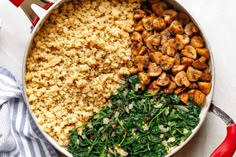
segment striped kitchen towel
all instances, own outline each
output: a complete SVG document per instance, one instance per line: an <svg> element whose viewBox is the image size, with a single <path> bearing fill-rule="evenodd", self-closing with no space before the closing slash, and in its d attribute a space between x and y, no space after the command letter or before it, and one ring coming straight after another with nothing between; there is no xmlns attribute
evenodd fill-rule
<svg viewBox="0 0 236 157"><path fill-rule="evenodd" d="M36 125L29 112L23 99L22 94L21 85L17 82L12 74L7 70L1 67L0 68L0 157L58 157L58 156L54 148L48 143L39 130Z"/></svg>

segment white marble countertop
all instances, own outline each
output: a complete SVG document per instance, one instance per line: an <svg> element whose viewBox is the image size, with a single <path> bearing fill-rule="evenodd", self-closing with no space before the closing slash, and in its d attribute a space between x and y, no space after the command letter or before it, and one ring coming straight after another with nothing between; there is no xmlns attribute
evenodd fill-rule
<svg viewBox="0 0 236 157"><path fill-rule="evenodd" d="M179 0L192 14L200 24L207 37L210 42L214 58L216 78L214 95L213 99L214 103L226 112L236 121L236 41L236 8L235 10L236 0L229 0L225 1L219 0L199 0L195 1L185 0ZM0 0L0 19L2 28L0 31L0 65L10 70L15 75L18 80L21 80L21 72L24 53L30 34L30 23L22 11L14 6L7 0ZM208 157L212 152L223 140L226 134L226 125L217 117L211 114L208 114L206 121L195 137L191 140L189 144L176 154L174 157Z"/></svg>

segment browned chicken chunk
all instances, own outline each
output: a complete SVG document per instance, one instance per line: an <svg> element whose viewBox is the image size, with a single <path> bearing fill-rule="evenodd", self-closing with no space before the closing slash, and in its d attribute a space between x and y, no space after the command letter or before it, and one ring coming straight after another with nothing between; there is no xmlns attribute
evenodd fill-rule
<svg viewBox="0 0 236 157"><path fill-rule="evenodd" d="M138 74L139 76L141 87L144 91L145 88L147 84L148 85L150 82L150 78L148 74L144 72L139 72Z"/></svg>
<svg viewBox="0 0 236 157"><path fill-rule="evenodd" d="M189 45L185 46L185 48L181 51L181 55L192 59L196 59L197 57L197 53L195 48Z"/></svg>
<svg viewBox="0 0 236 157"><path fill-rule="evenodd" d="M156 66L158 65L155 63L149 63L148 70L148 75L151 77L155 77L159 76L162 72L162 70L160 66Z"/></svg>
<svg viewBox="0 0 236 157"><path fill-rule="evenodd" d="M157 81L157 85L162 86L166 86L170 83L170 79L168 75L164 72L158 77Z"/></svg>
<svg viewBox="0 0 236 157"><path fill-rule="evenodd" d="M184 84L185 87L189 87L191 83L190 82L187 77L186 73L184 71L180 71L182 72L177 73L175 77L175 83L179 86L183 86Z"/></svg>
<svg viewBox="0 0 236 157"><path fill-rule="evenodd" d="M197 89L194 93L193 98L194 101L197 105L202 106L203 106L206 99L206 95L200 91L198 90Z"/></svg>
<svg viewBox="0 0 236 157"><path fill-rule="evenodd" d="M148 67L149 61L149 57L147 56L136 56L135 59L135 61L139 71L143 71L143 69Z"/></svg>
<svg viewBox="0 0 236 157"><path fill-rule="evenodd" d="M167 71L169 70L174 66L175 58L167 56L168 55L162 55L160 59L160 65L162 69L162 70Z"/></svg>
<svg viewBox="0 0 236 157"><path fill-rule="evenodd" d="M200 91L207 95L208 94L209 94L211 90L212 84L208 82L198 82L198 84Z"/></svg>
<svg viewBox="0 0 236 157"><path fill-rule="evenodd" d="M194 67L189 66L187 70L187 76L188 80L193 82L198 81L199 78L201 77L202 73L201 71L193 68Z"/></svg>
<svg viewBox="0 0 236 157"><path fill-rule="evenodd" d="M169 86L168 84L167 88L166 88L162 91L167 94L172 94L176 88L177 87L175 82L171 81L170 80Z"/></svg>
<svg viewBox="0 0 236 157"><path fill-rule="evenodd" d="M184 29L185 34L188 34L186 35L191 36L199 32L199 29L195 26L193 22L191 22L187 24Z"/></svg>
<svg viewBox="0 0 236 157"><path fill-rule="evenodd" d="M191 46L195 47L196 48L202 48L204 46L204 42L201 36L197 35L196 35L192 37L190 42Z"/></svg>
<svg viewBox="0 0 236 157"><path fill-rule="evenodd" d="M211 82L212 77L209 69L210 53L204 42L204 38L202 37L198 28L191 20L187 13L180 12L173 7L168 2L159 0L149 0L139 9L134 9L134 20L135 24L133 33L130 35L132 43L131 46L131 51L134 57L136 67L131 68L130 72L131 74L138 73L141 83L141 89L153 94L156 94L161 91L167 94L175 93L175 94L179 95L180 99L184 104L189 105L189 98L192 98L196 104L201 106L205 103L206 95L210 93L212 85Z"/></svg>
<svg viewBox="0 0 236 157"><path fill-rule="evenodd" d="M183 93L179 94L179 97L182 102L187 105L189 105L190 104L189 99L189 94L187 93Z"/></svg>
<svg viewBox="0 0 236 157"><path fill-rule="evenodd" d="M153 4L152 3L152 7L151 5L153 11L157 16L162 17L164 12L167 8L167 4L164 2L158 2Z"/></svg>

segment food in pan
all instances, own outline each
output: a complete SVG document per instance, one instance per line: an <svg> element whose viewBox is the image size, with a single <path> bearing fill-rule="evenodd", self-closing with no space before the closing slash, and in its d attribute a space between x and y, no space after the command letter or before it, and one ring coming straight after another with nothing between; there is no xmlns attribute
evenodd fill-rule
<svg viewBox="0 0 236 157"><path fill-rule="evenodd" d="M110 99L111 103L97 114L91 120L80 127L86 127L78 134L77 128L71 131L70 142L67 149L76 157L110 156L127 156L140 157L144 156L153 157L153 156L162 157L169 153L191 135L192 131L200 121L199 116L201 108L190 101L188 106L182 103L177 95L175 94L168 95L164 93L159 93L154 95L141 90L137 90L136 87L139 83L139 78L137 74L126 78L126 83L120 88L119 88L117 93L111 95Z"/></svg>
<svg viewBox="0 0 236 157"><path fill-rule="evenodd" d="M191 97L197 105L203 105L205 102L205 98L211 89L211 74L210 76L208 61L210 56L208 49L204 47L204 42L197 27L193 24L187 14L176 10L163 1L157 2L153 3L144 3L140 9L134 9L134 17L135 25L134 31L131 35L132 44L131 49L134 59L135 57L136 71L140 78L140 83L142 90L147 90L150 94L155 94L161 91L167 94L175 93L179 95L181 101L187 105L189 104L189 98Z"/></svg>
<svg viewBox="0 0 236 157"><path fill-rule="evenodd" d="M54 10L47 21L34 38L34 44L27 60L25 81L26 80L27 93L30 106L37 119L40 126L62 146L66 146L68 143L69 130L71 130L87 121L94 113L98 113L100 109L106 106L111 93L115 92L124 82L123 75L130 75L129 69L133 66L132 56L130 48L131 42L129 34L132 30L134 24L133 17L133 10L141 5L136 2L99 0L95 1L86 1L88 0L79 1L75 0L64 4L58 9Z"/></svg>
<svg viewBox="0 0 236 157"><path fill-rule="evenodd" d="M189 136L199 122L200 106L203 106L207 95L211 89L211 75L208 63L210 55L199 30L186 13L180 12L164 1L155 0L143 1L130 0L124 1L93 0L89 1L83 0L67 2L52 12L49 18L44 24L35 37L33 46L26 63L26 90L30 106L41 128L62 146L67 148L75 156L95 156L99 155L110 156L116 155L127 156L137 156L137 154L164 156L169 153Z"/></svg>

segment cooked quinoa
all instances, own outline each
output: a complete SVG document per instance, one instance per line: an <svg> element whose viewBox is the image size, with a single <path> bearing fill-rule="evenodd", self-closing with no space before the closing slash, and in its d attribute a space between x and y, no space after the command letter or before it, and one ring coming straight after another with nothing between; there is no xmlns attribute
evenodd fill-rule
<svg viewBox="0 0 236 157"><path fill-rule="evenodd" d="M129 33L133 32L133 8L140 8L140 3L136 1L100 0L86 1L88 0L76 0L71 2L65 3L59 8L53 11L48 19L35 37L32 49L27 59L26 72L25 81L26 79L26 90L31 109L35 115L40 126L46 132L58 142L62 146L66 146L68 142L69 131L83 124L95 113L99 112L100 109L107 106L110 94L115 92L124 82L123 75L128 75L130 70L133 66L132 58L130 48L131 43Z"/></svg>

